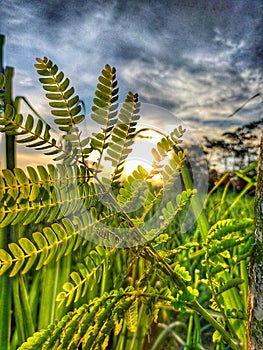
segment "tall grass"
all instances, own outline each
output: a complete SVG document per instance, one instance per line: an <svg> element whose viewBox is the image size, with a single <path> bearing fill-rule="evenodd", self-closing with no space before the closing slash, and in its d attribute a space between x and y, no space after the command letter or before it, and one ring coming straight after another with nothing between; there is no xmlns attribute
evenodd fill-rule
<svg viewBox="0 0 263 350"><path fill-rule="evenodd" d="M154 327L154 331L157 335L152 344L151 350L197 349L222 350L227 348L223 343L213 344L212 337L214 331L210 324L195 313L189 310L184 313L178 313L168 308L167 310L163 310L157 327ZM240 198L240 192L222 186L217 189L213 189L207 198L205 212L210 225L214 224L221 219L228 219L253 218L254 212L254 198L253 193L248 193L244 194ZM203 254L198 251L190 255L191 259L186 253L180 253L180 257L175 254L173 258L184 262L186 269L191 272L194 277L195 284L200 293L198 299L202 305L210 306L211 292L204 281L206 278L206 271L202 265ZM180 234L180 222L174 221L169 228L169 236L174 238L169 241L161 248L173 251L178 251L178 246L183 246L195 240L198 242L198 231L193 231ZM248 262L243 262L235 273L246 281L240 288L241 298L246 310L247 301L248 281L247 270ZM215 310L214 315L219 316ZM231 211L227 210L232 206Z"/></svg>

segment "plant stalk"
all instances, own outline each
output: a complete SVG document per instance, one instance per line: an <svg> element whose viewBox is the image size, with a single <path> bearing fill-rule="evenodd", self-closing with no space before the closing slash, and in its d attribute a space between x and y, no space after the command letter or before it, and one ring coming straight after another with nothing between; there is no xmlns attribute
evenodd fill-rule
<svg viewBox="0 0 263 350"><path fill-rule="evenodd" d="M11 314L11 297L12 281L6 273L0 280L0 308L1 312L0 325L0 349L10 350ZM15 166L15 155L14 136L6 135L6 168L12 170ZM4 110L7 104L12 104L12 81L14 70L12 67L6 67L5 72L5 76L6 80L4 98ZM11 230L10 225L0 230L0 247L6 250L11 239ZM4 36L0 34L0 68L3 72L3 58Z"/></svg>

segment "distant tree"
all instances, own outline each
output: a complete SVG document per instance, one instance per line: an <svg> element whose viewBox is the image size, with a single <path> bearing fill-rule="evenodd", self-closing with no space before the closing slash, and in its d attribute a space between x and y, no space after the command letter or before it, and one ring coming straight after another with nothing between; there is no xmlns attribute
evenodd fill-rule
<svg viewBox="0 0 263 350"><path fill-rule="evenodd" d="M221 157L221 165L224 165L224 170L237 170L247 166L257 159L258 139L257 133L258 133L263 124L263 120L253 122L249 123L237 128L233 131L229 131L222 134L222 138L218 139L211 139L206 136L204 138L204 145L206 150L208 154L216 155L218 154L219 161ZM209 164L211 168L212 164Z"/></svg>
<svg viewBox="0 0 263 350"><path fill-rule="evenodd" d="M228 161L230 157L231 151L231 144L226 142L224 139L217 140L215 139L209 139L209 138L205 136L204 138L205 142L205 145L204 145L208 155L214 155L212 156L218 155L219 160L223 163L219 165L224 165L224 169L227 170L228 168ZM214 164L213 161L215 160L209 161L209 156L208 158L209 168L218 167L219 164Z"/></svg>

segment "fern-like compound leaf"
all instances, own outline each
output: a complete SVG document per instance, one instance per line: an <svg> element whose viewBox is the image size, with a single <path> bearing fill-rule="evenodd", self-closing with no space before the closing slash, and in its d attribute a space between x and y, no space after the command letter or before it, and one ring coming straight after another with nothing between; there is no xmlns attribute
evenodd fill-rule
<svg viewBox="0 0 263 350"><path fill-rule="evenodd" d="M63 160L70 163L79 161L80 158L84 160L84 155L81 142L79 129L77 125L83 121L85 117L81 112L82 108L79 99L78 95L75 95L75 91L73 87L70 87L70 83L69 79L64 77L64 73L58 70L58 67L52 61L45 57L43 59L37 58L37 62L35 65L38 74L42 76L39 80L43 85L43 89L47 91L46 96L51 101L49 104L52 109L51 112L55 117L54 122L58 125L60 130L67 134L62 136L65 143L64 149L65 147L67 155L63 154L56 158L56 160Z"/></svg>
<svg viewBox="0 0 263 350"><path fill-rule="evenodd" d="M96 349L102 349L108 342L109 334L117 324L121 326L123 324L122 320L127 317L130 331L136 331L138 324L138 307L140 299L149 300L150 308L155 309L160 308L160 302L163 296L162 291L150 290L148 294L138 292L129 287L125 289L113 290L109 293L104 293L101 297L93 299L89 304L85 304L64 316L46 329L37 332L19 347L18 350L24 350L29 349L33 350L42 349L75 349L81 346L85 349L95 350ZM149 326L153 316L150 314L142 326L144 328L143 332L147 332ZM165 297L167 301L164 303L169 305L173 298Z"/></svg>
<svg viewBox="0 0 263 350"><path fill-rule="evenodd" d="M38 223L46 218L50 222L55 218L58 220L63 217L79 213L85 208L88 209L96 203L96 191L93 184L89 182L89 173L87 168L83 166L66 166L58 163L57 167L50 165L46 168L43 166L38 166L37 171L32 167L27 167L27 174L23 169L16 168L12 171L7 169L2 170L3 176L0 176L0 227L4 227L10 224L20 224L27 225L31 223Z"/></svg>
<svg viewBox="0 0 263 350"><path fill-rule="evenodd" d="M250 227L253 225L253 220L249 218L243 218L240 220L235 220L231 219L221 220L217 222L214 226L212 226L208 234L208 241L219 239L224 237L228 234L232 232L236 232Z"/></svg>
<svg viewBox="0 0 263 350"><path fill-rule="evenodd" d="M64 72L58 72L58 67L50 60L45 57L43 59L37 58L37 63L35 64L38 74L45 78L39 79L43 86L44 90L48 91L45 96L51 101L50 106L54 108L51 112L54 116L63 118L55 118L55 123L59 125L62 131L71 131L79 123L84 119L84 115L80 115L81 107L79 104L79 99L77 95L74 95L74 87L69 87L70 83L69 78L64 78Z"/></svg>
<svg viewBox="0 0 263 350"><path fill-rule="evenodd" d="M8 135L16 135L16 142L23 144L27 147L32 148L36 150L43 151L45 155L54 154L58 154L63 152L62 144L54 139L51 134L51 126L41 119L35 120L33 116L29 114L25 119L22 114L16 114L14 109L11 105L7 105L5 112L0 117L0 132L6 133Z"/></svg>
<svg viewBox="0 0 263 350"><path fill-rule="evenodd" d="M206 256L203 262L207 267L207 281L212 293L211 306L214 310L224 310L225 317L245 319L246 315L246 306L241 303L238 298L239 290L242 290L243 279L235 276L234 271L238 268L240 263L246 264L253 248L254 241L253 236L253 220L248 218L242 218L238 220L230 219L219 221L211 227L207 237L206 248ZM234 305L231 296L232 294L237 296ZM229 279L230 272L234 276ZM235 312L230 311L234 306Z"/></svg>
<svg viewBox="0 0 263 350"><path fill-rule="evenodd" d="M59 293L57 297L57 301L59 301L61 306L65 301L68 307L72 302L76 303L80 297L84 297L90 288L91 290L94 283L99 283L102 277L103 270L109 265L109 261L115 254L115 249L110 249L108 250L100 246L98 246L90 251L86 257L84 263L79 263L77 267L78 267L79 272L74 271L70 275L72 282L66 282L63 287L64 291Z"/></svg>
<svg viewBox="0 0 263 350"><path fill-rule="evenodd" d="M83 241L82 237L80 235L80 231L67 219L62 219L62 224L54 223L50 226L45 227L42 232L35 232L32 234L33 240L23 237L18 240L18 243L9 243L9 252L2 249L0 251L0 276L11 267L10 277L14 277L20 270L24 275L30 270L37 260L36 270L38 270L49 263L54 258L58 261L61 257L70 253L78 248Z"/></svg>
<svg viewBox="0 0 263 350"><path fill-rule="evenodd" d="M127 312L127 322L128 328L132 333L136 332L138 325L138 301L139 300L135 299L128 309Z"/></svg>
<svg viewBox="0 0 263 350"><path fill-rule="evenodd" d="M86 148L86 152L89 153L94 150L98 152L99 154L96 166L97 170L98 171L104 150L108 147L108 145L110 134L117 120L118 98L118 92L116 76L116 68L106 65L98 79L97 89L95 92L95 96L96 96L93 100L94 106L93 104L92 109L91 118L102 127L100 133L93 133L90 139L90 145Z"/></svg>
<svg viewBox="0 0 263 350"><path fill-rule="evenodd" d="M112 165L114 168L111 178L111 183L113 184L118 181L124 168L125 161L132 150L132 146L134 142L134 139L137 121L139 120L140 116L139 117L140 104L138 101L138 95L133 93L129 92L121 109L118 116L118 120L115 126L112 131L111 141L107 150L107 157L104 159L111 161Z"/></svg>

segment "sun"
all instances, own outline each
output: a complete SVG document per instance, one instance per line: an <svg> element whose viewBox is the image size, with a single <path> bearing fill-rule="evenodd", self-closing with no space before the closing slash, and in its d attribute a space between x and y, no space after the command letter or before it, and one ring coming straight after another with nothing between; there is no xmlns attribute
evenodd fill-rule
<svg viewBox="0 0 263 350"><path fill-rule="evenodd" d="M141 166L150 174L153 169L152 165L147 162L146 163L144 159L128 159L126 162L123 173L122 177L123 179L127 179L129 175L132 175L133 171L137 170L138 166ZM154 176L149 177L149 181L155 186L162 186L163 182L163 181L162 177L160 173L156 174L154 174Z"/></svg>
<svg viewBox="0 0 263 350"><path fill-rule="evenodd" d="M132 174L134 170L137 170L138 166L142 166L149 174L154 170L153 165L154 159L152 153L152 149L156 147L157 142L161 139L162 135L156 133L156 131L149 129L142 129L142 132L138 133L134 143L132 152L131 152L126 160L123 173L123 179L127 178L128 176ZM162 177L160 173L158 173L151 177L149 177L149 181L154 185L160 186L163 184Z"/></svg>

